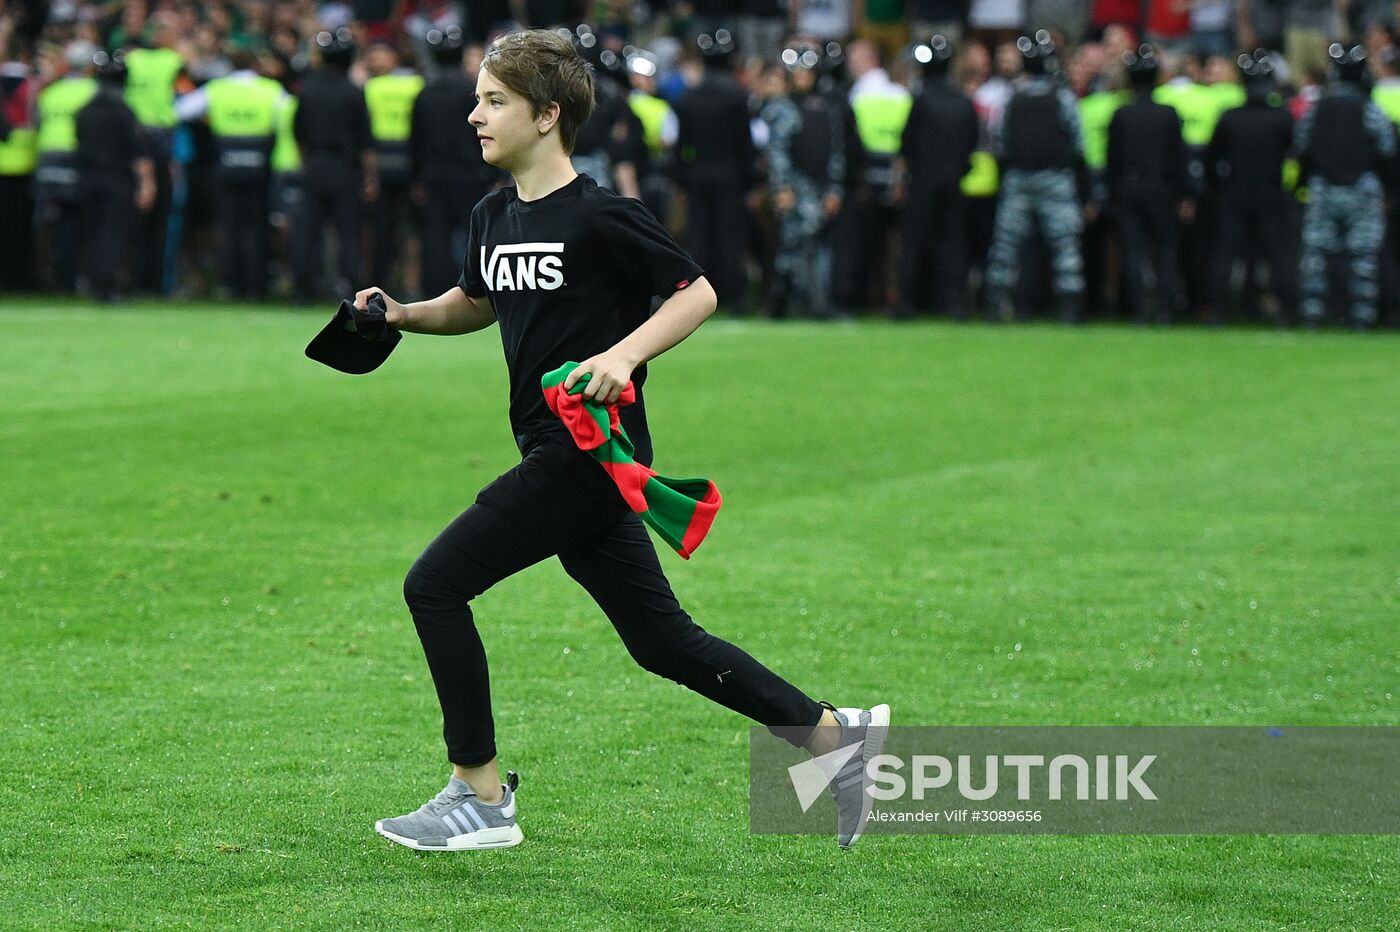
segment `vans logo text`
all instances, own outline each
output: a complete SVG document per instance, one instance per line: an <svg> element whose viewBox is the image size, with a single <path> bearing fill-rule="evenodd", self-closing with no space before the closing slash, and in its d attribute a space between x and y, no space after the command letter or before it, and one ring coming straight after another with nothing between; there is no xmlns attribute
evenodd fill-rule
<svg viewBox="0 0 1400 932"><path fill-rule="evenodd" d="M481 246L481 260L486 286L493 291L528 290L555 290L563 285L562 261L563 243L542 243L538 242L494 246L488 260L485 246Z"/></svg>

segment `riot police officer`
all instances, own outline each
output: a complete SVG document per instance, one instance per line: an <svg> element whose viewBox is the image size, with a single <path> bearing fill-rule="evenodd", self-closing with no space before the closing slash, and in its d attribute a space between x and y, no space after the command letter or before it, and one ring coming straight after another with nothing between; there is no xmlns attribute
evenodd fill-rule
<svg viewBox="0 0 1400 932"><path fill-rule="evenodd" d="M157 192L148 140L143 136L140 123L123 98L126 69L120 53L97 52L94 58L99 89L75 117L78 165L84 213L85 247L84 251L87 279L94 298L106 304L119 300L120 277L128 268L128 252L137 224L133 216L133 205L142 212L150 211Z"/></svg>
<svg viewBox="0 0 1400 932"><path fill-rule="evenodd" d="M802 316L824 318L832 316L830 223L841 208L845 170L843 110L816 89L821 52L807 45L782 50L781 59L789 74L789 94L771 97L759 115L770 129L766 150L770 186L779 223L778 242L773 262L774 274L767 310L771 317L787 317L792 298L798 297Z"/></svg>
<svg viewBox="0 0 1400 932"><path fill-rule="evenodd" d="M640 198L639 175L646 170L647 155L641 123L628 105L627 98L628 82L625 58L616 51L604 46L603 41L586 24L578 26L570 36L580 56L593 66L595 75L595 107L577 131L574 148L570 155L575 170L590 177L600 185L610 188L627 197Z"/></svg>
<svg viewBox="0 0 1400 932"><path fill-rule="evenodd" d="M350 29L342 27L334 32L322 31L314 37L320 64L304 80L292 130L302 153L304 198L302 244L299 254L296 290L299 298L306 301L321 294L324 227L328 220L335 227L339 256L330 293L349 294L352 283L361 279L360 260L361 193L371 194L377 185L368 111L363 92L350 81L347 73L355 57L356 47Z"/></svg>
<svg viewBox="0 0 1400 932"><path fill-rule="evenodd" d="M700 35L695 42L704 62L704 77L677 102L678 136L673 170L686 204L686 238L688 251L706 271L722 306L732 310L742 310L746 285L744 270L748 224L745 196L755 183L754 145L750 133L747 93L738 86L729 70L736 48L732 35L725 29Z"/></svg>
<svg viewBox="0 0 1400 932"><path fill-rule="evenodd" d="M1296 210L1283 186L1284 165L1293 143L1293 121L1287 109L1272 102L1277 86L1273 55L1261 49L1237 58L1247 95L1244 105L1225 111L1218 120L1203 160L1216 197L1217 249L1212 268L1212 321L1223 320L1231 303L1231 280L1236 261L1261 254L1269 266L1272 289L1279 303L1279 324L1287 323L1296 310L1297 270L1293 244L1296 233Z"/></svg>
<svg viewBox="0 0 1400 932"><path fill-rule="evenodd" d="M1355 328L1369 327L1377 321L1378 259L1384 233L1384 194L1382 182L1396 153L1395 129L1380 108L1368 98L1363 85L1367 76L1366 51L1358 45L1349 49L1335 42L1329 49L1334 78L1314 106L1299 122L1297 143L1303 177L1309 192L1303 223L1301 269L1302 281L1302 313L1308 326L1316 327L1325 316L1328 290L1328 256L1346 254L1350 269L1350 317Z"/></svg>
<svg viewBox="0 0 1400 932"><path fill-rule="evenodd" d="M423 268L422 291L427 294L442 294L458 280L472 209L489 190L494 170L484 162L476 132L466 119L474 108L474 85L464 72L464 42L460 28L451 25L445 29L430 28L425 37L438 68L436 76L429 80L414 102L411 124L410 150L413 178L421 199Z"/></svg>
<svg viewBox="0 0 1400 932"><path fill-rule="evenodd" d="M1164 325L1183 309L1176 217L1186 209L1187 161L1181 121L1174 109L1151 99L1160 72L1154 49L1145 45L1122 56L1132 87L1134 98L1115 112L1109 124L1105 178L1109 195L1115 206L1121 235L1126 300L1140 323L1155 319ZM1149 289L1149 274L1156 287Z"/></svg>
<svg viewBox="0 0 1400 932"><path fill-rule="evenodd" d="M935 35L912 51L915 61L922 66L923 81L902 134L900 150L902 182L902 247L899 270L899 304L895 316L912 316L922 308L961 317L962 292L967 273L964 252L964 215L961 179L968 173L981 129L973 102L948 77L955 49L945 36Z"/></svg>
<svg viewBox="0 0 1400 932"><path fill-rule="evenodd" d="M1003 178L986 275L988 311L994 318L1013 319L1011 299L1018 273L1021 249L1035 228L1040 227L1051 253L1052 283L1060 318L1066 322L1078 321L1085 286L1079 237L1082 230L1080 188L1084 182L1081 131L1073 94L1056 79L1056 49L1046 30L1039 30L1034 38L1023 36L1017 40L1025 75L1008 103L993 140Z"/></svg>

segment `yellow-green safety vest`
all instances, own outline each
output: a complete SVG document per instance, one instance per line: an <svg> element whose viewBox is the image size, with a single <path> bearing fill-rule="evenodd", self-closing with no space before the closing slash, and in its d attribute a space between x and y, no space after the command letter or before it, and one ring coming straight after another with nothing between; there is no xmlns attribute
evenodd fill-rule
<svg viewBox="0 0 1400 932"><path fill-rule="evenodd" d="M294 135L293 124L298 104L297 98L288 96L278 110L276 135L269 163L274 172L287 173L298 171L302 166L300 151Z"/></svg>
<svg viewBox="0 0 1400 932"><path fill-rule="evenodd" d="M1106 160L1109 128L1114 112L1130 100L1130 94L1124 91L1101 91L1087 95L1080 100L1078 107L1083 141L1085 162L1091 169L1100 170L1106 168Z"/></svg>
<svg viewBox="0 0 1400 932"><path fill-rule="evenodd" d="M970 157L970 169L960 182L960 189L964 196L983 198L995 196L999 189L999 168L995 158L991 152L984 150L975 150Z"/></svg>
<svg viewBox="0 0 1400 932"><path fill-rule="evenodd" d="M77 147L75 116L93 97L97 89L97 82L91 77L71 77L57 80L40 92L37 102L39 123L37 137L37 148L40 153L75 152Z"/></svg>
<svg viewBox="0 0 1400 932"><path fill-rule="evenodd" d="M0 176L20 176L33 174L37 163L37 132L31 128L13 128L6 140L0 142Z"/></svg>
<svg viewBox="0 0 1400 932"><path fill-rule="evenodd" d="M1218 106L1219 95L1198 84L1179 84L1169 83L1157 87L1152 94L1154 101L1173 107L1181 118L1183 139L1189 146L1204 146L1209 143L1220 113Z"/></svg>
<svg viewBox="0 0 1400 932"><path fill-rule="evenodd" d="M387 142L402 142L409 139L414 102L424 85L423 77L416 74L391 73L369 79L364 86L365 98L370 117L371 132L376 141Z"/></svg>
<svg viewBox="0 0 1400 932"><path fill-rule="evenodd" d="M1243 86L1237 83L1227 81L1209 85L1208 89L1216 99L1220 112L1244 105L1247 99L1247 93Z"/></svg>
<svg viewBox="0 0 1400 932"><path fill-rule="evenodd" d="M628 102L631 109L643 126L644 140L649 150L654 153L660 153L664 147L662 136L664 123L673 110L665 100L642 92L629 94Z"/></svg>
<svg viewBox="0 0 1400 932"><path fill-rule="evenodd" d="M852 103L858 134L865 149L870 152L893 156L899 152L904 128L912 108L912 98L907 94L897 95L871 92L859 95Z"/></svg>
<svg viewBox="0 0 1400 932"><path fill-rule="evenodd" d="M172 49L134 49L126 55L127 77L124 99L143 125L170 129L176 125L177 119L174 107L175 83L183 65L182 57Z"/></svg>
<svg viewBox="0 0 1400 932"><path fill-rule="evenodd" d="M230 76L213 80L204 86L208 106L207 115L211 132L217 137L245 138L270 137L275 133L277 110L284 91L277 81L267 77L237 78Z"/></svg>
<svg viewBox="0 0 1400 932"><path fill-rule="evenodd" d="M1391 85L1387 84L1374 87L1372 91L1372 101L1395 123L1400 124L1400 84Z"/></svg>

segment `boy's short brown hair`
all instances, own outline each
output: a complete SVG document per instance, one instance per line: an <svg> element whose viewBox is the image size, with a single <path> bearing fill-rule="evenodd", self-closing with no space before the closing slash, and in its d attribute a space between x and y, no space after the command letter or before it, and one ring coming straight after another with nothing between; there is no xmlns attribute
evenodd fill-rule
<svg viewBox="0 0 1400 932"><path fill-rule="evenodd" d="M570 41L550 30L537 29L509 34L498 39L484 57L483 65L495 80L526 99L536 118L552 103L558 103L560 110L557 127L565 154L572 154L578 130L592 113L595 103L595 89L591 66L579 56Z"/></svg>

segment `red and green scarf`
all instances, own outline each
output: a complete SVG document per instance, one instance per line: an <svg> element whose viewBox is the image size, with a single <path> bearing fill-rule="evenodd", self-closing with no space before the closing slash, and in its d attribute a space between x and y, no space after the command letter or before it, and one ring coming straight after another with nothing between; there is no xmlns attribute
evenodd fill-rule
<svg viewBox="0 0 1400 932"><path fill-rule="evenodd" d="M634 447L619 421L618 408L635 402L635 388L630 380L616 403L605 405L583 399L582 393L591 377L587 374L581 377L568 393L563 390L563 381L580 363L568 362L543 377L542 386L547 405L565 424L579 448L591 452L616 484L627 504L683 558L688 559L705 537L722 503L720 494L713 482L703 478L674 479L663 476L633 459Z"/></svg>

